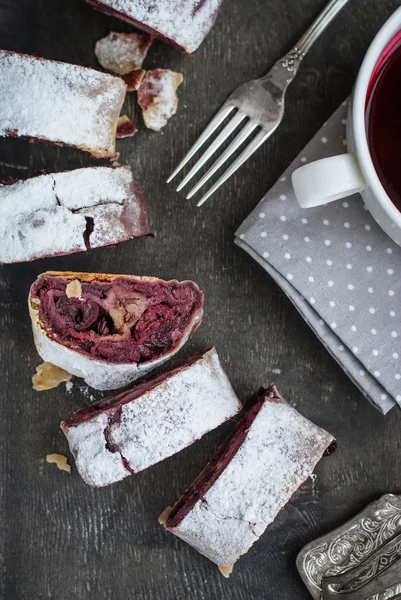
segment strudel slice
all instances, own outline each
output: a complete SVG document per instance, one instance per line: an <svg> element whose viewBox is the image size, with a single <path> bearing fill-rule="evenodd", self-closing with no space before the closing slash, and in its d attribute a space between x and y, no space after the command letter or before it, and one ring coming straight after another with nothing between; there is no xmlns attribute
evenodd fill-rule
<svg viewBox="0 0 401 600"><path fill-rule="evenodd" d="M0 50L0 136L11 136L51 142L56 144L76 147L89 152L99 158L115 156L115 140L118 120L127 89L126 85L121 78L84 67L4 50Z"/></svg>
<svg viewBox="0 0 401 600"><path fill-rule="evenodd" d="M278 513L314 469L317 462L334 441L331 435L309 421L283 400L274 386L269 386L266 390L262 389L255 398L252 406L220 448L204 470L173 507L166 510L160 518L166 529L185 541L218 565L224 575L228 576L234 564L259 538Z"/></svg>
<svg viewBox="0 0 401 600"><path fill-rule="evenodd" d="M116 389L127 385L166 361L178 351L201 322L203 314L203 294L194 282L164 281L156 278L92 273L58 272L48 272L39 276L30 289L29 308L32 321L34 338L38 352L42 359L58 366L78 377L83 377L88 385L101 390Z"/></svg>
<svg viewBox="0 0 401 600"><path fill-rule="evenodd" d="M194 52L199 46L212 28L223 0L85 0L99 10L128 22L148 33L153 37L159 38L188 53Z"/></svg>
<svg viewBox="0 0 401 600"><path fill-rule="evenodd" d="M142 191L135 181L130 168L91 167L72 171L42 175L0 186L0 263L8 263L28 261L40 258L72 253L114 244L149 233L146 213Z"/></svg>
<svg viewBox="0 0 401 600"><path fill-rule="evenodd" d="M179 366L116 396L84 408L62 422L61 427L66 436L78 470L85 482L95 487L108 485L147 468L180 451L239 412L241 406L221 366L216 352L214 347L206 352L192 356Z"/></svg>

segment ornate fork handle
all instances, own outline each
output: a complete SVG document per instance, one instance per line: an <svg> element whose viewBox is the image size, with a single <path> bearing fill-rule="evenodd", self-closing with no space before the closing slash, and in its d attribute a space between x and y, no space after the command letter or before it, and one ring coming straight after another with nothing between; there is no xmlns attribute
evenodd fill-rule
<svg viewBox="0 0 401 600"><path fill-rule="evenodd" d="M264 77L260 78L262 83L274 80L275 84L284 88L291 83L297 72L301 62L308 51L323 32L349 0L331 0L327 6L292 49L276 63L272 70Z"/></svg>
<svg viewBox="0 0 401 600"><path fill-rule="evenodd" d="M264 87L272 82L283 91L285 91L286 87L290 84L297 74L299 67L304 56L304 54L295 47L288 53L280 59L278 60L269 73L260 79L260 81Z"/></svg>

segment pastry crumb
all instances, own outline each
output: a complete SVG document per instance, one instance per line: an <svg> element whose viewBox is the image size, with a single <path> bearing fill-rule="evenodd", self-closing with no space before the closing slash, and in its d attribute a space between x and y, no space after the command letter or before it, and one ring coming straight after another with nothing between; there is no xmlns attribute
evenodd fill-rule
<svg viewBox="0 0 401 600"><path fill-rule="evenodd" d="M137 131L135 126L128 117L127 115L124 115L119 118L117 128L116 137L119 139L128 137L132 137Z"/></svg>
<svg viewBox="0 0 401 600"><path fill-rule="evenodd" d="M160 515L158 519L159 524L160 524L163 526L165 526L167 522L169 514L170 514L172 507L167 507Z"/></svg>
<svg viewBox="0 0 401 600"><path fill-rule="evenodd" d="M73 388L73 382L69 380L65 382L66 387L66 391L69 393L71 393Z"/></svg>
<svg viewBox="0 0 401 600"><path fill-rule="evenodd" d="M110 32L107 36L99 40L95 46L95 54L100 65L105 69L119 75L124 75L141 68L143 62L152 43L152 38L148 35L144 33L124 33Z"/></svg>
<svg viewBox="0 0 401 600"><path fill-rule="evenodd" d="M52 464L56 464L59 470L65 471L69 473L71 473L71 467L67 462L67 457L63 455L55 453L53 454L48 454L46 457L46 462Z"/></svg>
<svg viewBox="0 0 401 600"><path fill-rule="evenodd" d="M146 74L146 70L142 69L137 69L122 76L123 79L127 86L127 92L135 91L139 91L138 90Z"/></svg>
<svg viewBox="0 0 401 600"><path fill-rule="evenodd" d="M72 379L72 375L63 369L52 364L52 363L45 362L36 367L36 373L32 377L32 386L35 391L46 391L57 387L61 382L68 382Z"/></svg>
<svg viewBox="0 0 401 600"><path fill-rule="evenodd" d="M70 281L67 285L65 290L67 298L76 298L81 299L82 297L82 289L81 284L79 280L75 279L75 280Z"/></svg>
<svg viewBox="0 0 401 600"><path fill-rule="evenodd" d="M229 565L231 566L218 566L218 568L221 573L225 578L229 578L233 571L233 565Z"/></svg>
<svg viewBox="0 0 401 600"><path fill-rule="evenodd" d="M110 163L111 161L113 166L114 166L113 163L117 162L117 164L120 157L120 152L116 152L116 153L109 157Z"/></svg>
<svg viewBox="0 0 401 600"><path fill-rule="evenodd" d="M168 120L176 113L178 105L178 97L176 93L177 88L183 81L183 74L164 69L156 69L147 72L138 90L138 103L142 109L144 122L147 128L158 131L167 124Z"/></svg>

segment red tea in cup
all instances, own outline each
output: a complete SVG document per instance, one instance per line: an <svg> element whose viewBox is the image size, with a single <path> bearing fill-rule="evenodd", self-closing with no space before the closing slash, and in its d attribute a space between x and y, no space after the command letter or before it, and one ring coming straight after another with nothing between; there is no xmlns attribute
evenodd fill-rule
<svg viewBox="0 0 401 600"><path fill-rule="evenodd" d="M383 187L394 205L401 211L401 31L391 41L384 50L373 73L368 92L366 112L367 134L370 152L375 169Z"/></svg>

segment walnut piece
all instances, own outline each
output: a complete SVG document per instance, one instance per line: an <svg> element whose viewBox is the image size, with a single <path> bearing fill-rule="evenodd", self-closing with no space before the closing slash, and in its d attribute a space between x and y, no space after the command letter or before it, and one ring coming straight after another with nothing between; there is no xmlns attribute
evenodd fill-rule
<svg viewBox="0 0 401 600"><path fill-rule="evenodd" d="M69 298L75 297L76 298L81 299L82 293L82 289L81 284L79 280L76 279L69 282L66 287L66 296Z"/></svg>
<svg viewBox="0 0 401 600"><path fill-rule="evenodd" d="M71 469L70 465L68 465L67 461L67 457L63 455L54 453L56 454L48 454L46 457L46 462L52 464L52 463L56 464L59 470L66 471L66 472L71 473Z"/></svg>
<svg viewBox="0 0 401 600"><path fill-rule="evenodd" d="M124 323L124 317L126 313L125 309L123 308L117 309L119 308L109 308L109 313L113 321L114 325L117 330L119 330L123 327Z"/></svg>
<svg viewBox="0 0 401 600"><path fill-rule="evenodd" d="M60 383L72 380L72 375L63 369L52 364L53 363L44 362L36 368L36 374L33 375L32 379L33 389L37 391L43 391L52 389L57 387Z"/></svg>

